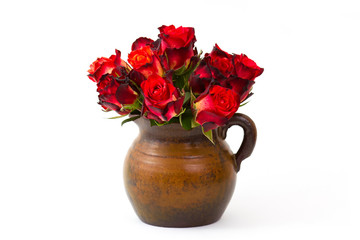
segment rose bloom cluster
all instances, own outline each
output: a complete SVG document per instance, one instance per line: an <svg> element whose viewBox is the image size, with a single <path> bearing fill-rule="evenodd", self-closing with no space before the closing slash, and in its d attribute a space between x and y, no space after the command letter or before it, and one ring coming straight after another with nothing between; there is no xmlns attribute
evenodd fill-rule
<svg viewBox="0 0 360 240"><path fill-rule="evenodd" d="M238 109L243 101L249 97L255 78L262 74L263 69L245 55L230 54L220 49L218 45L214 46L213 50L201 57L194 45L196 41L194 28L181 26L177 28L170 26L160 26L157 40L141 37L132 44L131 51L128 55L127 62L121 58L121 51L115 50L116 54L107 58L103 57L99 58L90 65L88 77L97 84L97 91L99 95L99 104L107 111L116 111L121 117L130 114L130 121L142 116L150 120L151 124L160 126L166 124L178 122L187 130L201 125L205 133L225 124L234 114Z"/></svg>

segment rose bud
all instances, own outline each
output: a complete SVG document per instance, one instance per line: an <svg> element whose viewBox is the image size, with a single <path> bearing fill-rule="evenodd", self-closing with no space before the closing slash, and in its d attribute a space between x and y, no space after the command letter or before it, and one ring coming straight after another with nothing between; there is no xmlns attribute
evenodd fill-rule
<svg viewBox="0 0 360 240"><path fill-rule="evenodd" d="M131 112L129 110L124 108L125 104L130 105L134 104L138 96L138 95L129 85L126 81L119 81L115 79L112 75L107 74L102 77L99 82L97 90L99 93L99 104L107 111L111 110L115 111L121 115L125 115Z"/></svg>
<svg viewBox="0 0 360 240"><path fill-rule="evenodd" d="M116 51L116 55L111 55L109 59L104 57L99 58L90 65L90 69L88 71L89 75L88 76L91 80L97 83L99 82L101 77L106 74L111 74L116 77L118 76L115 74L116 70L115 69L119 67L124 67L124 68L129 70L129 67L126 62L121 59L121 52L118 50L114 50Z"/></svg>
<svg viewBox="0 0 360 240"><path fill-rule="evenodd" d="M204 57L203 61L202 59L199 65L191 75L190 74L189 83L193 93L200 94L205 91L205 90L209 85L213 78L212 75L210 68L208 64L208 59L211 57Z"/></svg>
<svg viewBox="0 0 360 240"><path fill-rule="evenodd" d="M181 111L182 105L184 100L184 96L180 92L172 83L171 74L167 74L169 75L165 79L157 75L152 75L140 85L144 95L143 116L146 118L155 120L159 123L165 122L178 115Z"/></svg>
<svg viewBox="0 0 360 240"><path fill-rule="evenodd" d="M160 32L159 36L160 40L160 44L159 55L163 56L162 60L164 66L167 66L166 70L176 70L184 66L188 68L191 58L197 53L194 49L194 44L196 40L194 28L186 27L181 27L175 28L174 25L167 26L163 25L164 26L159 27Z"/></svg>
<svg viewBox="0 0 360 240"><path fill-rule="evenodd" d="M259 67L254 61L248 58L245 54L240 54L242 55L234 55L233 59L235 67L235 72L238 77L245 79L252 80L252 81L263 73L264 69Z"/></svg>
<svg viewBox="0 0 360 240"><path fill-rule="evenodd" d="M145 45L140 48L133 51L128 55L128 61L132 66L135 70L139 72L145 76L145 78L153 74L163 75L163 70L158 56L152 51L150 46L149 45Z"/></svg>
<svg viewBox="0 0 360 240"><path fill-rule="evenodd" d="M196 112L195 121L203 127L205 132L214 129L227 123L227 122L234 114L238 109L240 105L240 98L238 94L230 89L221 86L215 85L209 85L206 91L195 100L193 106Z"/></svg>

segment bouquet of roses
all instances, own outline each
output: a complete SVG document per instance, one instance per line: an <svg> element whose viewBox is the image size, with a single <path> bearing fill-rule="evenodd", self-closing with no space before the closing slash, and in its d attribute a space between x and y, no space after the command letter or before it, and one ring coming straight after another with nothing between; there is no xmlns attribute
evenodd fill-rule
<svg viewBox="0 0 360 240"><path fill-rule="evenodd" d="M143 117L149 120L151 125L159 126L172 123L180 123L183 128L187 130L201 126L205 135L212 141L212 130L227 123L244 101L252 95L251 91L255 78L262 74L263 69L245 55L230 54L220 49L217 43L210 53L206 53L203 58L194 46L196 41L194 28L181 26L177 28L171 26L161 26L159 37L156 41L143 37L138 38L132 45L132 52L128 54L128 61L121 60L121 51L115 50L116 54L107 58L103 57L99 58L90 65L88 77L97 84L97 91L99 95L99 104L107 111L116 111L119 115L114 118L122 117L130 114L130 118L124 120L122 124Z"/></svg>

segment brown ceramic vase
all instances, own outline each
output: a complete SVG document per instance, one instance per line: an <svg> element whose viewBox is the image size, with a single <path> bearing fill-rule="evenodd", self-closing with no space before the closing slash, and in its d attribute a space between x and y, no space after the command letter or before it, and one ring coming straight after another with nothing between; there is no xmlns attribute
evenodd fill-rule
<svg viewBox="0 0 360 240"><path fill-rule="evenodd" d="M254 123L248 116L236 113L230 120L227 125L213 130L214 145L203 135L200 127L188 131L183 129L179 124L171 124L159 127L155 126L151 127L148 120L141 118L135 121L141 132L129 150L124 165L124 179L126 191L136 213L143 222L153 225L167 227L190 227L210 224L219 220L226 208L232 196L236 181L236 174L240 168L241 161L250 156L254 148L256 140L256 128ZM244 138L238 152L234 155L225 141L227 129L233 125L240 125L244 131Z"/></svg>

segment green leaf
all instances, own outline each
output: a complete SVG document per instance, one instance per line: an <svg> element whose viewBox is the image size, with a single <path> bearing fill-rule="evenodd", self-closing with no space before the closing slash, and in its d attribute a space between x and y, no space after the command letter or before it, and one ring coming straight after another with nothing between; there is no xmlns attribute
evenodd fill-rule
<svg viewBox="0 0 360 240"><path fill-rule="evenodd" d="M196 128L197 127L201 125L195 121L195 118L192 118L191 125L192 128Z"/></svg>
<svg viewBox="0 0 360 240"><path fill-rule="evenodd" d="M254 93L250 92L247 97L242 101L244 101L248 100L253 94L254 96ZM251 87L251 89L252 89L252 88ZM250 91L251 91L251 90L250 89Z"/></svg>
<svg viewBox="0 0 360 240"><path fill-rule="evenodd" d="M169 124L175 123L179 123L179 118L177 117L173 117L173 118L166 122L166 121L162 123L160 123L153 119L149 119L150 123L151 128L153 126L163 126Z"/></svg>
<svg viewBox="0 0 360 240"><path fill-rule="evenodd" d="M201 61L201 54L203 53L202 49L199 54L193 57L197 58L197 60L195 62L192 58L190 61L190 62L187 67L183 66L177 70L175 72L176 75L183 75L187 74L187 79L191 74L199 65Z"/></svg>
<svg viewBox="0 0 360 240"><path fill-rule="evenodd" d="M127 104L122 106L122 109L127 110L129 110L131 112L135 110L140 110L142 106L142 102L138 101L140 100L138 99L132 104Z"/></svg>
<svg viewBox="0 0 360 240"><path fill-rule="evenodd" d="M151 126L156 126L157 125L155 120L151 119L150 120L150 126L153 127Z"/></svg>
<svg viewBox="0 0 360 240"><path fill-rule="evenodd" d="M109 119L116 119L121 118L126 116L128 115L121 115L117 116L108 118Z"/></svg>
<svg viewBox="0 0 360 240"><path fill-rule="evenodd" d="M170 119L171 120L166 123L170 124L175 123L181 123L179 121L179 117L172 117L174 118Z"/></svg>
<svg viewBox="0 0 360 240"><path fill-rule="evenodd" d="M125 121L122 121L121 125L122 127L125 123L133 121L141 117L139 116L135 116L124 120Z"/></svg>
<svg viewBox="0 0 360 240"><path fill-rule="evenodd" d="M130 81L137 89L140 93L142 93L142 89L135 83L137 82L134 82L134 81L130 79Z"/></svg>
<svg viewBox="0 0 360 240"><path fill-rule="evenodd" d="M175 116L175 117L170 120L170 121L176 117L178 117L182 115L186 110L186 108L183 108L180 113Z"/></svg>
<svg viewBox="0 0 360 240"><path fill-rule="evenodd" d="M193 103L196 99L196 97L192 91L190 91L191 96L190 94L191 98L191 103Z"/></svg>
<svg viewBox="0 0 360 240"><path fill-rule="evenodd" d="M174 86L180 89L184 89L185 85L185 80L184 76L178 76L174 75L173 78L173 80Z"/></svg>
<svg viewBox="0 0 360 240"><path fill-rule="evenodd" d="M240 107L244 106L249 103L249 101L245 103L244 103L239 106Z"/></svg>
<svg viewBox="0 0 360 240"><path fill-rule="evenodd" d="M187 130L191 130L192 128L192 123L193 117L191 109L186 109L182 115L181 114L179 120L182 127Z"/></svg>
<svg viewBox="0 0 360 240"><path fill-rule="evenodd" d="M205 132L203 127L202 126L202 131L205 136L215 145L214 140L213 142L213 137L212 130L210 130L206 132Z"/></svg>
<svg viewBox="0 0 360 240"><path fill-rule="evenodd" d="M191 97L191 93L189 92L185 92L184 103L183 101L183 106L187 104Z"/></svg>
<svg viewBox="0 0 360 240"><path fill-rule="evenodd" d="M187 70L187 66L185 66L185 63L182 67L174 71L174 74L177 75L181 75Z"/></svg>
<svg viewBox="0 0 360 240"><path fill-rule="evenodd" d="M168 122L158 123L156 120L155 123L157 126L162 126L168 124Z"/></svg>
<svg viewBox="0 0 360 240"><path fill-rule="evenodd" d="M133 115L140 115L141 113L141 111L137 110L132 111L130 114Z"/></svg>
<svg viewBox="0 0 360 240"><path fill-rule="evenodd" d="M183 71L183 74L187 74L188 76L189 77L195 70L199 65L201 61L201 54L203 53L202 49L199 54L195 56L192 57L198 58L196 60L192 59L190 61L188 68L184 73Z"/></svg>

